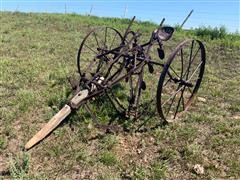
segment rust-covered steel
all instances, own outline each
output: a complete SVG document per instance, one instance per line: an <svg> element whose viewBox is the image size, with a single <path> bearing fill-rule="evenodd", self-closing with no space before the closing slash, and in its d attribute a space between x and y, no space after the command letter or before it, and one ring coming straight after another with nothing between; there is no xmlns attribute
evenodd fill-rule
<svg viewBox="0 0 240 180"><path fill-rule="evenodd" d="M147 88L144 79L145 68L147 68L149 73L153 73L155 65L163 68L159 79L155 101L161 122L165 123L180 116L183 112L187 110L192 102L198 90L202 80L205 64L205 49L203 44L198 40L191 39L181 42L170 55L165 64L161 59L165 59L164 42L168 41L172 36L174 32L174 28L167 26L163 26L164 20L160 23L159 27L151 34L149 41L143 44L139 44L140 33L132 30L131 27L134 21L135 16L130 22L125 32L122 35L117 29L110 27L103 27L94 29L88 33L81 43L77 56L77 66L80 77L78 83L74 85L73 89L75 90L71 99L25 146L26 149L29 149L39 142L55 129L71 112L75 111L82 106L86 106L87 110L92 111L86 103L103 95L107 95L114 108L122 115L126 117L132 117L136 119L142 114L139 107L141 94ZM114 94L113 87L119 84L120 82L124 82L130 89L128 97L128 105L123 105L121 101ZM158 45L157 52L160 60L152 59L150 55L150 51L153 45ZM132 76L137 77L137 81L134 85Z"/></svg>

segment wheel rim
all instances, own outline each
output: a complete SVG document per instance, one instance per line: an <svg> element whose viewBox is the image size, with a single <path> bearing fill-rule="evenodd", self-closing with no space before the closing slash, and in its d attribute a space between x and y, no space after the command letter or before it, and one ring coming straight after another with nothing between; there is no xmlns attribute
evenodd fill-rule
<svg viewBox="0 0 240 180"><path fill-rule="evenodd" d="M78 71L80 75L81 80L83 77L88 80L92 80L97 75L101 76L105 76L107 71L106 66L114 57L114 54L115 50L113 53L109 53L101 57L98 56L121 45L123 41L123 39L121 35L116 29L109 27L105 27L103 28L97 28L89 32L82 42L79 49L77 59L77 63Z"/></svg>
<svg viewBox="0 0 240 180"><path fill-rule="evenodd" d="M180 116L183 112L187 110L192 102L196 94L201 83L204 71L205 63L205 50L203 45L200 41L194 40L187 40L180 44L170 56L164 68L159 80L157 95L157 106L160 117L165 121L175 119Z"/></svg>

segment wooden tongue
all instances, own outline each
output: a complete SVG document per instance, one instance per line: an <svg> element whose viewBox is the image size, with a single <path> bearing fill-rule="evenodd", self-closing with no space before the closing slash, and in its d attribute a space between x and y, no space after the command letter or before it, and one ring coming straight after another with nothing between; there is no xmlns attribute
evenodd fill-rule
<svg viewBox="0 0 240 180"><path fill-rule="evenodd" d="M71 112L71 107L69 105L65 105L56 115L52 117L50 121L36 134L29 140L25 146L26 151L35 145L42 140L58 126Z"/></svg>
<svg viewBox="0 0 240 180"><path fill-rule="evenodd" d="M71 108L78 108L82 101L83 100L88 96L88 90L83 90L79 92L71 99L70 103L70 107L69 105L65 105L56 115L52 117L50 121L36 134L29 140L25 146L26 151L27 150L29 149L45 138L48 135L66 118L71 112L72 111Z"/></svg>

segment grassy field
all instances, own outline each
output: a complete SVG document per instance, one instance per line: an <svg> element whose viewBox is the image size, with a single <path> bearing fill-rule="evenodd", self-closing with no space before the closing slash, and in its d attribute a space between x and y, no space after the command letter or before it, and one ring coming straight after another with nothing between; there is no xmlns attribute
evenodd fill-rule
<svg viewBox="0 0 240 180"><path fill-rule="evenodd" d="M101 18L75 15L49 14L16 13L3 12L0 17L1 29L0 58L0 179L111 179L240 179L240 173L240 39L239 35L227 35L223 38L210 40L206 37L201 37L206 47L207 53L207 61L204 79L198 95L205 98L207 102L196 102L191 109L178 121L151 131L143 132L120 132L112 134L105 134L102 130L95 127L90 116L82 108L68 119L46 139L28 152L22 150L25 144L58 110L64 104L70 91L70 86L65 77L76 74L76 54L80 43L86 33L93 27L106 25L115 27L122 32L127 26L128 20L120 19ZM102 123L114 119L113 108L101 101L95 104L94 110ZM193 31L177 31L172 39L166 44L167 55L179 43L184 39L192 37L197 38ZM149 38L152 31L156 28L155 24L147 22L136 22L132 29L140 29L143 34L143 41ZM205 171L199 174L194 168L197 164ZM157 114L151 118L159 122ZM155 89L151 88L151 93L155 95Z"/></svg>

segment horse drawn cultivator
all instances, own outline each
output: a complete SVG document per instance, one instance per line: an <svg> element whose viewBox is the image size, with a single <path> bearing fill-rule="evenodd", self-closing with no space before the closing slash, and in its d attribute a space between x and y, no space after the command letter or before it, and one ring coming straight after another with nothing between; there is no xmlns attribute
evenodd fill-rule
<svg viewBox="0 0 240 180"><path fill-rule="evenodd" d="M201 41L192 39L183 41L168 55L168 59L164 62L165 54L163 47L164 42L169 40L174 32L174 28L167 26L163 26L164 18L159 26L151 35L149 41L143 44L139 43L140 33L132 31L131 27L134 21L135 16L130 22L124 34L122 34L117 30L111 27L104 27L95 29L89 32L83 40L80 46L77 56L77 66L80 77L78 84L73 85L73 92L69 102L25 145L25 149L29 149L39 142L54 130L71 112L76 111L79 107L84 106L90 111L87 103L103 95L109 98L112 105L117 112L127 118L138 119L147 109L141 107L144 100L141 96L147 87L144 77L147 71L154 76L155 67L160 67L162 70L158 82L156 96L151 102L156 102L156 108L161 120L159 122L165 123L170 120L178 118L182 113L188 109L194 98L200 86L204 72L205 62L205 49ZM128 90L127 101L123 102L121 98L117 97L116 92L122 84L123 82ZM150 54L153 46L157 47L156 52L158 59L153 59ZM111 36L111 42L109 39Z"/></svg>

